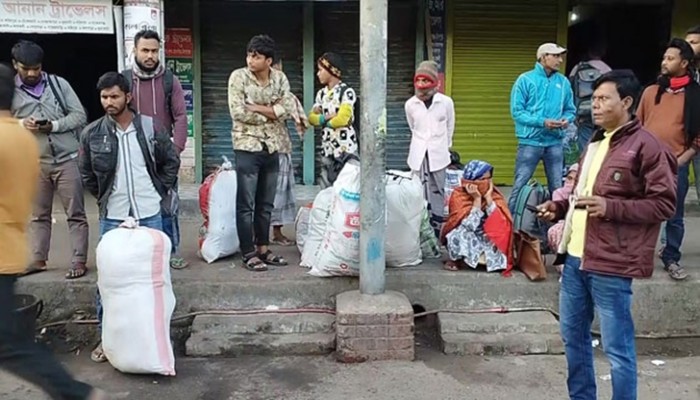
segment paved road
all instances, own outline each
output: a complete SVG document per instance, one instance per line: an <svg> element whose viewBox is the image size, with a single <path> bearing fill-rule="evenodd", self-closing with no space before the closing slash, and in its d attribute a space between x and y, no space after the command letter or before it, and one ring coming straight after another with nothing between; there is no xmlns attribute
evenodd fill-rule
<svg viewBox="0 0 700 400"><path fill-rule="evenodd" d="M535 356L498 358L445 356L433 350L421 350L417 362L384 362L353 365L338 364L331 357L283 358L248 357L233 359L178 359L178 376L174 378L122 375L107 364L97 365L90 362L86 353L63 358L79 378L108 389L119 399L143 399L264 400L470 400L510 400L515 399L550 400L566 398L565 361L562 356ZM650 358L639 359L639 400L700 400L700 357L689 358L665 359L666 365L659 367L653 365ZM0 398L7 400L46 399L38 390L7 375L0 373ZM610 399L610 381L605 379L610 369L600 356L596 363L600 399Z"/></svg>

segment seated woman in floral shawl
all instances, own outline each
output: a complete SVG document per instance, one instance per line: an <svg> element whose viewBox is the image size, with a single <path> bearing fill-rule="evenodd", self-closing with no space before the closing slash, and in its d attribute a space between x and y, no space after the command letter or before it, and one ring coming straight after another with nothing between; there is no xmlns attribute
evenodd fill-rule
<svg viewBox="0 0 700 400"><path fill-rule="evenodd" d="M454 191L449 200L449 215L441 234L441 242L447 246L449 260L445 264L445 269L453 271L458 270L461 264L474 268L480 265L485 265L488 271L502 271L508 275L513 266L512 242L513 221L505 199L501 192L493 186L492 177L493 167L485 161L473 160L465 167L462 179L462 186Z"/></svg>

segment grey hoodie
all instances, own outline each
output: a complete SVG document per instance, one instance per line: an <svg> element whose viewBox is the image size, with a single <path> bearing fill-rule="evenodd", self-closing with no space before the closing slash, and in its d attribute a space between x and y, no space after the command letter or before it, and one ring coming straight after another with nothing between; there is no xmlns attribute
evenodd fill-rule
<svg viewBox="0 0 700 400"><path fill-rule="evenodd" d="M53 125L53 130L50 134L36 133L35 136L39 144L41 164L59 164L77 158L79 146L78 136L81 130L86 124L87 117L84 109L79 99L68 82L64 78L54 75L44 74L44 78L51 80L66 109L65 113L47 81L44 90L39 99L28 93L16 83L15 94L12 105L12 114L19 119L24 119L30 117L40 120L45 119L51 121Z"/></svg>

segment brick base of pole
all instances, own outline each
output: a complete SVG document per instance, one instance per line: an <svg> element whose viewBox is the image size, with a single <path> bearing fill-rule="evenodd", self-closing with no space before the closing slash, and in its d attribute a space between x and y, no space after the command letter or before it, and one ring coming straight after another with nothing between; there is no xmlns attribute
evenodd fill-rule
<svg viewBox="0 0 700 400"><path fill-rule="evenodd" d="M356 363L368 361L391 360L402 360L413 361L415 354L413 309L407 297L402 293L390 291L380 295L364 295L357 291L348 291L337 296L336 305L336 325L337 339L336 353L338 361L346 363Z"/></svg>

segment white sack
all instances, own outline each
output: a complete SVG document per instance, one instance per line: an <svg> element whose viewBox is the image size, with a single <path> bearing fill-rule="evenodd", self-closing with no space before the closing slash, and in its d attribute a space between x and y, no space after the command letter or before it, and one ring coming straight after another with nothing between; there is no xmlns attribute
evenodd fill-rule
<svg viewBox="0 0 700 400"><path fill-rule="evenodd" d="M302 265L312 268L309 274L320 277L337 276L357 276L359 272L359 239L360 217L359 211L360 197L360 169L359 162L353 160L346 163L332 187L332 201L326 225L326 229L320 242L316 244L311 242L312 230L323 225L310 222L310 231L302 258Z"/></svg>
<svg viewBox="0 0 700 400"><path fill-rule="evenodd" d="M300 253L303 254L304 245L306 241L309 231L309 225L310 215L312 210L313 204L308 204L310 205L300 207L295 219L295 237L296 245Z"/></svg>
<svg viewBox="0 0 700 400"><path fill-rule="evenodd" d="M386 179L386 197L387 219L385 242L386 262L387 267L401 267L417 265L422 262L421 251L420 231L425 202L423 196L423 188L419 177L412 173L392 170L387 172Z"/></svg>
<svg viewBox="0 0 700 400"><path fill-rule="evenodd" d="M98 285L103 305L102 342L104 353L112 366L123 373L175 375L174 356L170 338L170 321L176 302L172 287L169 262L170 263L171 243L168 237L160 231L138 226L134 219L129 219L120 227L110 231L104 235L97 246L96 257L98 272Z"/></svg>
<svg viewBox="0 0 700 400"><path fill-rule="evenodd" d="M201 257L208 263L212 263L218 259L229 256L239 251L240 244L237 232L236 213L237 181L237 175L230 161L224 156L224 162L219 169L206 178L199 191L199 199L201 212L204 218L204 222L200 230L199 244Z"/></svg>

